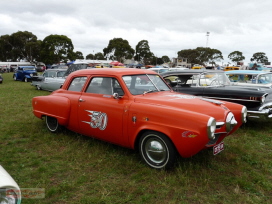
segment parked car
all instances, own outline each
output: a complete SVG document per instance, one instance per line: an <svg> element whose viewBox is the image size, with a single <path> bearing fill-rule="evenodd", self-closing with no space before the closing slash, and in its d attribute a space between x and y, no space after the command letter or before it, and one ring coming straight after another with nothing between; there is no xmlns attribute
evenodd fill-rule
<svg viewBox="0 0 272 204"><path fill-rule="evenodd" d="M0 164L0 203L7 204L11 203L16 204L20 204L21 202L21 191L18 185L14 180L2 166Z"/></svg>
<svg viewBox="0 0 272 204"><path fill-rule="evenodd" d="M32 98L33 114L40 119L45 118L45 122L49 131L54 133L60 130L60 127L65 127L72 131L99 139L129 148L134 149L138 149L144 162L151 167L158 169L166 169L171 167L175 162L177 152L183 157L190 157L207 148L214 148L214 155L224 149L223 139L231 134L239 128L246 120L246 107L238 104L201 98L190 95L177 93L173 92L160 76L155 71L144 69L134 69L122 68L118 69L107 68L103 69L86 69L73 72L67 77L62 88L57 90L46 96L40 96ZM142 80L147 80L142 84Z"/></svg>
<svg viewBox="0 0 272 204"><path fill-rule="evenodd" d="M62 69L50 69L48 70L47 70L41 75L33 77L31 85L36 87L38 90L42 90L53 91L59 89L64 82L65 81L65 77L66 70Z"/></svg>
<svg viewBox="0 0 272 204"><path fill-rule="evenodd" d="M14 64L10 65L10 72L15 72L15 70L16 70L18 66Z"/></svg>
<svg viewBox="0 0 272 204"><path fill-rule="evenodd" d="M68 69L68 66L66 65L52 65L50 69Z"/></svg>
<svg viewBox="0 0 272 204"><path fill-rule="evenodd" d="M3 78L1 74L0 75L0 84L4 83L3 82Z"/></svg>
<svg viewBox="0 0 272 204"><path fill-rule="evenodd" d="M271 89L272 87L272 72L263 71L249 70L238 70L234 71L230 71L226 72L226 74L229 78L231 82L234 82L233 85L244 86L260 87L265 88Z"/></svg>
<svg viewBox="0 0 272 204"><path fill-rule="evenodd" d="M37 76L37 72L35 66L18 66L18 67L14 74L13 73L13 78L16 82L16 80L24 81L26 82L31 81L33 76Z"/></svg>
<svg viewBox="0 0 272 204"><path fill-rule="evenodd" d="M65 69L50 69L46 70L45 74L46 76L46 81L44 75L40 76L33 77L32 80L33 80L31 85L35 86L38 89L46 90L50 91L54 91L60 88L63 84L67 76L71 73L77 70L90 68L88 64L86 63L78 63L74 64L71 64L67 70ZM55 75L55 77L49 77L47 76Z"/></svg>
<svg viewBox="0 0 272 204"><path fill-rule="evenodd" d="M38 62L36 66L36 71L38 72L42 72L46 70L46 65L44 63L40 62Z"/></svg>
<svg viewBox="0 0 272 204"><path fill-rule="evenodd" d="M4 73L9 72L9 69L7 65L0 65L0 73Z"/></svg>
<svg viewBox="0 0 272 204"><path fill-rule="evenodd" d="M224 66L224 71L238 70L241 68L238 66L226 66L225 68Z"/></svg>
<svg viewBox="0 0 272 204"><path fill-rule="evenodd" d="M190 94L207 98L221 100L238 103L246 106L248 110L248 117L254 118L258 118L262 117L271 118L272 116L272 92L266 89L257 88L246 86L236 86L232 84L224 71L216 70L184 70L182 71L176 71L166 72L161 74L162 76L173 89L174 91L184 93Z"/></svg>

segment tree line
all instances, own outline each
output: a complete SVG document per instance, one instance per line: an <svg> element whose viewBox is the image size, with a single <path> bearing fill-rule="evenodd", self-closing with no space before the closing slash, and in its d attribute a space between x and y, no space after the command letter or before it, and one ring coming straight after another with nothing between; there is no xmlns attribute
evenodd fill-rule
<svg viewBox="0 0 272 204"><path fill-rule="evenodd" d="M10 35L4 35L0 36L0 61L16 61L25 60L31 62L43 62L47 64L53 64L63 62L72 61L76 59L84 59L84 57L81 51L74 51L74 47L71 39L64 35L49 35L42 40L38 40L37 36L30 32L26 31L19 31ZM169 56L165 55L159 58L151 52L149 44L147 40L143 40L139 41L134 50L126 39L118 38L112 38L103 50L103 52L91 53L87 55L85 59L97 60L103 60L107 59L122 62L126 59L134 59L134 60L144 64L161 64L170 62ZM218 61L224 60L221 51L207 47L198 47L194 49L184 49L177 52L177 57L187 59L187 62L193 64L214 64ZM265 53L261 52L253 53L251 60L256 62L267 63L268 59ZM242 52L238 51L233 51L227 57L233 62L238 62L245 59Z"/></svg>

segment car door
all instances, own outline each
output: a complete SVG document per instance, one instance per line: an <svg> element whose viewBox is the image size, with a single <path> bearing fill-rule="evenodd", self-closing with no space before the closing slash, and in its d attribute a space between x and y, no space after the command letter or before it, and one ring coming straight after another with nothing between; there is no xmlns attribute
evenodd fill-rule
<svg viewBox="0 0 272 204"><path fill-rule="evenodd" d="M16 74L17 80L23 80L23 68L22 67L18 67L17 73Z"/></svg>
<svg viewBox="0 0 272 204"><path fill-rule="evenodd" d="M44 82L43 89L51 91L54 91L60 88L63 83L64 83L65 79L63 78L58 78L57 75L57 71L53 70L54 71L50 71L48 76L46 77Z"/></svg>
<svg viewBox="0 0 272 204"><path fill-rule="evenodd" d="M121 145L126 145L128 142L128 138L124 138L124 121L126 121L127 111L126 112L128 99L124 95L123 90L118 82L118 80L112 77L93 77L90 81L89 85L86 87L86 91L83 92L79 100L78 105L78 109L79 127L82 134L95 137L109 142L114 143ZM122 98L114 98L113 95L114 92L124 96Z"/></svg>

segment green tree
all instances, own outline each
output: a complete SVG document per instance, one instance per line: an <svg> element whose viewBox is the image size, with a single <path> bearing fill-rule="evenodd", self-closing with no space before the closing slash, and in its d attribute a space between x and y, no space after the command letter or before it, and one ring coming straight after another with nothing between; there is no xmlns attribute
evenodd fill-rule
<svg viewBox="0 0 272 204"><path fill-rule="evenodd" d="M185 58L186 58L188 63L195 64L201 64L201 62L197 59L199 58L197 58L199 54L197 50L195 49L185 49L178 52L178 57Z"/></svg>
<svg viewBox="0 0 272 204"><path fill-rule="evenodd" d="M18 61L22 59L26 60L30 62L36 61L40 56L40 51L41 41L37 41L37 36L27 31L19 31L17 32L12 34L7 38L6 39L6 43L10 45L10 49L9 50L10 54L9 56L11 61Z"/></svg>
<svg viewBox="0 0 272 204"><path fill-rule="evenodd" d="M4 35L0 37L0 61L11 61L12 57L11 50L12 50L12 46L9 42L10 36L8 35Z"/></svg>
<svg viewBox="0 0 272 204"><path fill-rule="evenodd" d="M41 54L44 63L49 64L58 63L62 61L68 61L68 59L73 60L75 60L70 58L74 58L74 54L73 51L74 47L72 43L71 39L64 35L49 35L44 39L42 43Z"/></svg>
<svg viewBox="0 0 272 204"><path fill-rule="evenodd" d="M26 48L25 48L27 53L29 53L29 60L26 61L35 62L42 62L41 54L40 50L41 52L41 47L42 41L40 40L35 41L37 42L30 42L26 44Z"/></svg>
<svg viewBox="0 0 272 204"><path fill-rule="evenodd" d="M236 62L237 63L244 60L245 58L243 55L243 53L239 51L235 51L231 52L228 56L228 57L232 62Z"/></svg>
<svg viewBox="0 0 272 204"><path fill-rule="evenodd" d="M189 63L195 64L199 64L203 65L208 64L215 64L216 60L217 61L223 60L222 52L216 49L212 49L207 47L197 47L196 49L192 49L182 50L178 52L178 57L186 58Z"/></svg>
<svg viewBox="0 0 272 204"><path fill-rule="evenodd" d="M152 58L153 57L153 53L150 50L149 44L147 40L141 40L136 46L135 50L136 54L135 53L134 59L140 62L142 62L146 64L148 64L148 60L149 62L151 57Z"/></svg>
<svg viewBox="0 0 272 204"><path fill-rule="evenodd" d="M105 58L103 54L104 53L99 52L95 54L94 59L99 60L105 60Z"/></svg>
<svg viewBox="0 0 272 204"><path fill-rule="evenodd" d="M169 57L167 56L162 56L162 59L164 63L169 63L170 61Z"/></svg>
<svg viewBox="0 0 272 204"><path fill-rule="evenodd" d="M256 61L258 63L267 63L268 62L268 58L264 52L257 52L256 54L255 52L250 60L253 61L251 62Z"/></svg>
<svg viewBox="0 0 272 204"><path fill-rule="evenodd" d="M86 56L86 60L89 59L90 60L94 60L94 55L93 54L89 54Z"/></svg>
<svg viewBox="0 0 272 204"><path fill-rule="evenodd" d="M83 53L79 51L76 51L75 54L75 59L84 59Z"/></svg>
<svg viewBox="0 0 272 204"><path fill-rule="evenodd" d="M127 40L123 40L122 38L115 38L111 40L110 40L108 45L107 47L103 49L104 55L107 58L112 60L116 60L123 63L124 59L131 59L133 56L135 51L134 50L129 44Z"/></svg>

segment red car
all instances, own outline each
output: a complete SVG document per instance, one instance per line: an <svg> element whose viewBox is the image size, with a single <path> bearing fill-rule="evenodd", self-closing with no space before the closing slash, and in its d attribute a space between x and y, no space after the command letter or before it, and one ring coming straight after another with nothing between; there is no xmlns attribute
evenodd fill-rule
<svg viewBox="0 0 272 204"><path fill-rule="evenodd" d="M33 112L36 117L40 118L44 118L48 129L52 132L57 132L61 126L78 133L106 141L129 148L138 149L143 160L151 167L159 169L167 169L173 166L178 155L185 157L191 157L206 148L214 147L214 154L218 153L224 149L223 139L238 129L246 120L247 111L246 107L238 104L220 101L201 98L195 96L173 92L171 89L158 74L150 70L121 68L117 69L113 68L105 68L103 69L87 69L76 71L70 74L65 81L61 89L56 90L47 96L39 96L32 99Z"/></svg>

